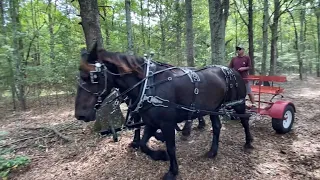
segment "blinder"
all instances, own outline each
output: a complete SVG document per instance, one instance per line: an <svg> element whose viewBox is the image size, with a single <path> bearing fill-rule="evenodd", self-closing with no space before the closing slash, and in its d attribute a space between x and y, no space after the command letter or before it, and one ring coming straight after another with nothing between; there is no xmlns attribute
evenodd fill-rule
<svg viewBox="0 0 320 180"><path fill-rule="evenodd" d="M107 88L107 70L106 66L98 62L94 63L96 64L90 64L88 65L94 66L94 70L89 72L90 82L93 84L99 84L101 76L103 76L105 81L104 88L102 91L93 92L83 86L87 82L82 83L81 84L79 80L79 86L83 89L89 93L90 93L96 96L97 97L97 101L95 105L94 109L99 109L102 103L102 99L101 96L103 96L105 92L106 94Z"/></svg>
<svg viewBox="0 0 320 180"><path fill-rule="evenodd" d="M90 71L89 73L90 77L90 80L92 84L98 84L99 82L99 73L101 73L101 67L102 67L101 63L97 62L98 63L92 64L89 65L93 65L95 66L95 70L94 71Z"/></svg>

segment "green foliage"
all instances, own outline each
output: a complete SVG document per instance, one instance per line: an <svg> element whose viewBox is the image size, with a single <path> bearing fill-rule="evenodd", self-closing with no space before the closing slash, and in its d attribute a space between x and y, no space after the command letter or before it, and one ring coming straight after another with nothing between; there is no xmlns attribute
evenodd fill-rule
<svg viewBox="0 0 320 180"><path fill-rule="evenodd" d="M10 172L15 169L19 167L28 165L31 161L28 157L24 156L18 156L14 155L14 151L12 149L8 148L0 148L0 178L5 179L6 179ZM0 132L0 140L2 140L4 135L7 135L7 132Z"/></svg>
<svg viewBox="0 0 320 180"><path fill-rule="evenodd" d="M24 156L17 156L13 158L9 158L9 159L2 156L0 156L0 177L2 178L6 178L10 172L11 171L21 166L24 166L30 163L30 159ZM2 153L1 150L0 153Z"/></svg>

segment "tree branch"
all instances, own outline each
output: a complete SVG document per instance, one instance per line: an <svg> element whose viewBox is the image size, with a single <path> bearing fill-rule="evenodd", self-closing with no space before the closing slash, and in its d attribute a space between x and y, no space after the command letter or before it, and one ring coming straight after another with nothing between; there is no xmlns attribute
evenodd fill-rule
<svg viewBox="0 0 320 180"><path fill-rule="evenodd" d="M50 127L25 127L22 129L29 129L33 130L44 129L54 132L59 137L67 141L73 141L72 139L60 133L56 128Z"/></svg>
<svg viewBox="0 0 320 180"><path fill-rule="evenodd" d="M234 0L234 5L235 3L236 9L237 11L240 16L240 17L244 24L248 27L249 26L247 22L245 20L240 12L236 2L236 0Z"/></svg>
<svg viewBox="0 0 320 180"><path fill-rule="evenodd" d="M294 0L291 0L289 4L286 6L285 11L284 9L281 13L280 11L279 17L286 12L290 12L291 14L290 9L291 9L295 7L300 5L302 2L302 0L299 0L299 2L295 4L290 7L289 7L293 1Z"/></svg>
<svg viewBox="0 0 320 180"><path fill-rule="evenodd" d="M38 34L40 30L45 24L44 22L37 30L38 31L34 32L34 35L29 43L28 51L26 56L25 61L27 61L30 55L31 48L34 40L37 36L38 38Z"/></svg>
<svg viewBox="0 0 320 180"><path fill-rule="evenodd" d="M245 3L244 4L244 0L242 0L242 3L247 12L248 12L248 9Z"/></svg>
<svg viewBox="0 0 320 180"><path fill-rule="evenodd" d="M301 4L302 0L298 0L300 1L294 5L293 4L290 8L289 6L292 4L293 0L291 0L287 6L286 4L286 8L282 11L280 11L278 18L282 17L280 16L287 12L291 9ZM288 3L288 0L284 0L282 4L280 4L279 8L281 8L287 1ZM269 23L272 16L274 14L274 10L270 16L269 16L268 21ZM272 25L269 25L270 29Z"/></svg>

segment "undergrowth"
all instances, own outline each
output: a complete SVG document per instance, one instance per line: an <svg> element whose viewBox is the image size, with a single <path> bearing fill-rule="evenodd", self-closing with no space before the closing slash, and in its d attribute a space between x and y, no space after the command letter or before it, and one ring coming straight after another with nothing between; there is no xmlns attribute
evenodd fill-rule
<svg viewBox="0 0 320 180"><path fill-rule="evenodd" d="M0 178L4 180L7 179L8 176L11 171L19 167L27 165L31 162L29 158L25 156L19 156L15 155L14 150L11 148L2 148L1 146L0 151ZM5 135L7 135L7 133L5 132L0 132L0 145L4 144L4 142L3 140Z"/></svg>

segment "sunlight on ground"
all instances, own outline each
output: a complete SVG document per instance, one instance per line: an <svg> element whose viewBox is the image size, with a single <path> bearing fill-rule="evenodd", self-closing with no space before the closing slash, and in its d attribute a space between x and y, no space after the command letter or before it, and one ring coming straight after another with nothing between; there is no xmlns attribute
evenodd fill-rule
<svg viewBox="0 0 320 180"><path fill-rule="evenodd" d="M318 91L313 88L307 87L305 88L301 88L300 91L302 93L296 95L298 96L307 98L311 99L314 98L318 98L320 97L320 93L319 89ZM320 88L320 85L319 86Z"/></svg>
<svg viewBox="0 0 320 180"><path fill-rule="evenodd" d="M320 143L318 142L310 141L309 139L305 139L305 137L303 137L303 140L294 141L291 147L293 148L291 149L301 155L311 155L317 153L317 152L320 153Z"/></svg>

